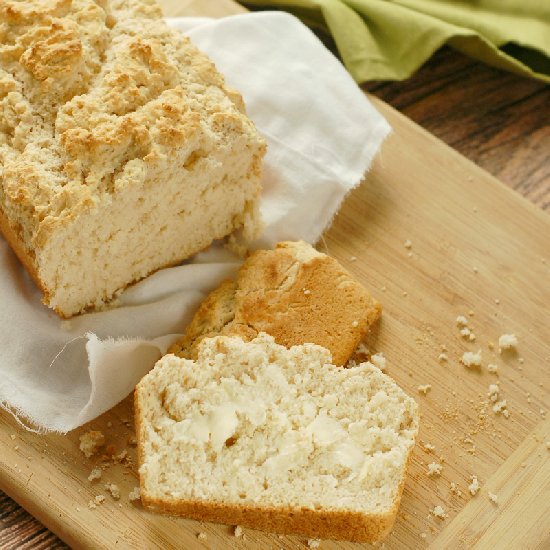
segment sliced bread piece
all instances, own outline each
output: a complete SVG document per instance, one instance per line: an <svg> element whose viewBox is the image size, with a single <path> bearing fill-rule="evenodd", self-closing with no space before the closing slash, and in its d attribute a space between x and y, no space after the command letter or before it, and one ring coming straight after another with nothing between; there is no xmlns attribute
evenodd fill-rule
<svg viewBox="0 0 550 550"><path fill-rule="evenodd" d="M247 339L254 338L260 331L273 335L276 342L287 347L305 343L314 343L329 349L335 365L342 365L346 363L369 328L380 316L381 306L360 283L355 280L335 259L319 252L303 241L277 243L275 250L261 250L254 253L245 261L238 274L236 281L226 281L209 295L201 305L181 340L172 346L169 352L184 358L196 359L198 345L203 338L219 335L235 335Z"/></svg>
<svg viewBox="0 0 550 550"><path fill-rule="evenodd" d="M405 480L405 472L418 429L417 405L391 379L370 363L344 369L331 364L330 352L320 346L307 344L286 348L275 343L273 337L261 334L250 342L234 337L219 336L202 340L196 362L166 354L138 385L135 394L136 420L139 449L141 497L143 504L156 510L197 519L244 526L283 533L297 533L312 537L374 542L387 535L395 520Z"/></svg>

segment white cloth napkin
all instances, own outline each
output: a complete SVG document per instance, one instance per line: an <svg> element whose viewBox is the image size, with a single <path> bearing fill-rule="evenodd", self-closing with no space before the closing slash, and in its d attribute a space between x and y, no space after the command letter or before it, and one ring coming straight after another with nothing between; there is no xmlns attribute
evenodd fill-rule
<svg viewBox="0 0 550 550"><path fill-rule="evenodd" d="M300 239L314 243L329 223L347 192L359 183L390 128L339 63L314 35L295 18L287 14L263 12L229 17L221 20L181 18L169 20L169 24L187 33L196 45L211 56L229 84L243 93L248 113L268 142L261 209L266 226L258 245L270 246L280 239ZM204 296L222 280L235 274L240 262L236 257L220 247L198 255L190 263L158 272L123 293L116 308L80 316L64 322L41 304L39 292L4 241L0 236L0 404L41 431L69 431L100 415L124 398L182 331Z"/></svg>

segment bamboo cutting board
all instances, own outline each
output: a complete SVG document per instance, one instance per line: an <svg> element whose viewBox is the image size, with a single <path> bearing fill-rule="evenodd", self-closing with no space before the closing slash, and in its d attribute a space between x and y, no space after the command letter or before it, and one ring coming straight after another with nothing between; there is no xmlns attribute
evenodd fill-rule
<svg viewBox="0 0 550 550"><path fill-rule="evenodd" d="M399 515L384 548L549 548L550 542L550 420L545 412L550 403L550 217L382 102L371 98L394 129L362 185L352 193L318 247L339 259L384 305L383 320L367 342L371 350L385 352L389 374L419 402L422 416L419 443L415 449ZM245 529L245 538L236 538L231 527L153 515L128 500L128 494L138 483L135 462L135 448L127 443L133 434L131 397L100 418L68 436L40 436L24 431L9 414L0 413L0 487L73 547L80 548L306 548L305 537L279 536ZM130 462L106 468L99 483L86 480L98 459L85 459L78 449L78 436L90 429L102 430L116 454L127 448ZM162 0L166 15L222 15L243 10L229 1L212 2ZM510 415L508 419L492 412L487 396L488 386L498 381ZM520 338L516 353L498 354L498 336L513 332ZM482 350L482 369L467 369L458 362L463 352ZM454 319L465 314L476 336L475 343L461 339ZM320 548L351 549L369 546L325 541ZM467 489L471 475L477 475L482 489L472 498ZM441 476L429 477L426 472L431 461L443 464ZM122 497L117 501L104 489L105 483L117 483ZM99 494L106 496L105 502L92 510L86 504ZM441 505L448 516L438 520L429 510ZM498 375L487 372L488 363L498 364ZM418 385L431 385L426 395L418 391ZM448 361L437 360L445 345ZM488 497L489 491L499 498L495 504Z"/></svg>

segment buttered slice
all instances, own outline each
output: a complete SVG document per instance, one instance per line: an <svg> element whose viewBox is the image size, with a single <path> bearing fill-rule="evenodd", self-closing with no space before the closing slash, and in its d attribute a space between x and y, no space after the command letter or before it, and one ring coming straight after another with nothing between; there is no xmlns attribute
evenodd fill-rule
<svg viewBox="0 0 550 550"><path fill-rule="evenodd" d="M136 410L139 440L141 493L144 504L181 515L285 532L297 532L316 537L348 538L354 540L378 540L389 530L395 515L403 486L406 464L418 429L417 404L375 366L365 363L348 369L332 365L329 350L313 344L305 344L288 349L275 343L271 336L262 334L246 344L240 338L220 336L202 340L196 362L171 355L164 356L136 389Z"/></svg>

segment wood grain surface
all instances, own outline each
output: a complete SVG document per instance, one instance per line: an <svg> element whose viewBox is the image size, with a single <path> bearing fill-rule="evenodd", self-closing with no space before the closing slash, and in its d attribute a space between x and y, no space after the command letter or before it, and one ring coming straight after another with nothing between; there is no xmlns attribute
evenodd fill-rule
<svg viewBox="0 0 550 550"><path fill-rule="evenodd" d="M420 401L424 417L422 438L436 445L436 456L418 447L399 520L387 547L413 541L416 547L471 547L490 548L506 534L508 548L542 548L549 543L548 509L541 505L536 495L550 494L547 441L550 429L539 410L548 402L548 375L550 354L542 330L549 325L548 312L540 304L550 298L547 287L550 259L548 240L550 221L543 215L476 168L379 102L376 106L390 119L395 130L364 185L351 196L324 242L331 252L375 291L387 310L372 346L388 355L391 374ZM548 89L535 82L484 67L446 49L407 83L371 84L368 88L515 188L540 207L548 209L550 188L549 136L544 107L548 102ZM81 538L74 538L72 527L82 521L113 531L112 514L118 512L116 502L110 501L104 510L87 511L86 496L101 492L102 484L93 487L85 480L91 466L76 450L78 433L55 441L66 457L43 445L50 440L22 432L9 416L2 414L0 432L18 439L0 439L7 456L0 460L10 475L0 483L73 546L85 546ZM490 382L497 378L467 371L456 362L461 349L478 349L459 340L453 322L455 315L471 310L479 346L488 354L487 339L495 340L501 331L518 330L523 364L516 357L494 358L501 365L501 386L512 413L510 421L490 415L482 422L476 412ZM65 548L64 543L5 495L0 494L0 548ZM186 542L194 547L199 530L208 532L211 548L248 547L274 540L279 547L305 547L299 536L283 541L247 531L247 541L236 541L226 528L185 522L194 534ZM126 439L129 399L96 423L119 447ZM69 494L63 485L75 487L67 510L52 503L49 511L35 504L37 489L32 480L40 475L51 485L42 496ZM179 3L180 9L196 14L205 9L239 11L231 2L208 3L188 1ZM127 492L136 484L132 468L114 467L105 478L116 479ZM441 479L426 478L426 464L442 454L446 460ZM483 492L471 499L465 495L468 473L479 474ZM436 363L439 341L452 350L452 364L445 368ZM444 521L428 518L428 509L443 504L450 516ZM150 515L127 503L126 492L121 501L125 511L149 519ZM431 382L433 389L426 397L418 396L416 386ZM458 480L462 498L449 493L449 482ZM413 240L412 259L401 245L404 238ZM488 489L499 495L498 507L487 501ZM181 522L162 518L161 525L176 529ZM115 528L117 546L126 547L128 542ZM46 465L35 474L34 459ZM322 548L352 546L323 543ZM69 477L64 481L56 475L60 471ZM361 260L349 263L352 254Z"/></svg>

